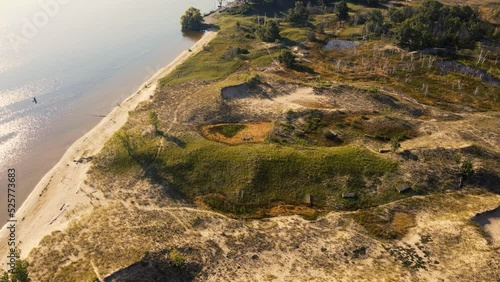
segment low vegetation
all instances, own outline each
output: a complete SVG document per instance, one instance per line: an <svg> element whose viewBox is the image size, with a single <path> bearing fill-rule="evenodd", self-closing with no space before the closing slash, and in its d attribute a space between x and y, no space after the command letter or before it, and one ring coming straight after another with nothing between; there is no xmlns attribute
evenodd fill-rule
<svg viewBox="0 0 500 282"><path fill-rule="evenodd" d="M275 41L280 39L281 38L280 34L279 25L277 22L273 21L269 21L264 24L264 25L259 27L256 32L257 32L258 36L265 42L275 42Z"/></svg>
<svg viewBox="0 0 500 282"><path fill-rule="evenodd" d="M304 5L298 2L279 18L271 20L261 16L248 15L268 4L258 2L248 3L249 11L228 9L234 15L224 15L219 19L220 35L198 54L162 80L162 89L190 81L233 85L253 67L271 68L279 62L288 71L275 73L280 79L303 81L303 73L316 74L317 79L311 84L324 88L331 87L332 79L345 79L370 85L363 97L384 107L381 111L370 112L366 110L351 114L325 111L321 109L291 111L277 120L277 125L270 134L268 143L233 147L182 134L181 144L160 149L157 138L141 137L136 133L122 133L121 144L129 138L128 146L109 146L114 149L107 154L113 157L104 159L98 169L119 173L132 169L154 169L154 176L191 202L199 201L209 207L229 214L245 216L264 216L274 206L281 204L301 206L306 195L312 195L312 205L319 210L364 208L403 198L394 188L399 179L393 175L398 169L397 162L373 155L370 151L351 145L366 137L379 148L383 146L398 154L403 142L419 136L417 129L420 122L413 119L422 116L424 112L404 105L388 93L409 90L406 94L432 105L446 101L452 95L442 79L433 74L435 58L430 55L409 56L405 51L372 51L387 43L383 37L393 36L402 23L416 17L432 17L432 13L450 7L426 0L422 8L405 7L384 11L376 8L380 3L368 3L368 12L358 11L352 16L353 5L344 1L331 5L327 2ZM356 20L348 24L363 26L363 33L375 42L367 42L353 51L347 49L331 52L318 49L325 41L326 31L330 26L323 21L325 13L333 13L339 21ZM246 127L241 123L209 126L209 134L219 134L230 140ZM306 57L296 48L305 42L313 54ZM357 192L358 198L354 201L342 199L341 195L346 192ZM256 89L268 82L260 78L251 84ZM418 82L434 80L431 84L422 83L421 90L414 89ZM320 30L308 39L307 31ZM330 59L338 62L329 66L325 65ZM344 15L348 3L351 14ZM447 88L437 94L436 89Z"/></svg>
<svg viewBox="0 0 500 282"><path fill-rule="evenodd" d="M399 45L415 50L432 47L465 48L473 48L477 42L491 36L493 32L493 26L481 20L479 11L468 6L448 6L434 0L427 0L416 10L414 16L410 9L404 10L395 17L398 21L410 16L401 23L396 32L396 37Z"/></svg>
<svg viewBox="0 0 500 282"><path fill-rule="evenodd" d="M378 238L385 239L401 239L407 232L410 228L416 226L415 215L411 213L395 211L389 211L378 208L363 210L352 214L351 217L361 225L372 235Z"/></svg>
<svg viewBox="0 0 500 282"><path fill-rule="evenodd" d="M329 148L315 148L283 147L271 144L236 146L228 146L197 138L185 140L186 147L168 146L168 151L147 164L154 166L158 178L192 201L198 198L214 209L227 213L245 216L265 216L267 210L278 204L304 205L306 193L313 197L313 206L319 209L349 209L363 205L369 206L386 202L401 197L392 187L381 188L379 192L374 194L367 182L374 183L378 178L397 172L397 164L383 159L364 149L353 147ZM120 177L116 173L122 174L126 170L143 168L145 164L136 162L122 145L114 146L116 151L112 152L113 159L102 159L96 169ZM342 192L359 191L360 200L352 202L341 200ZM142 155L154 156L155 148L150 146L151 152L147 153L141 150ZM230 126L230 133L234 132L235 127ZM144 144L156 141L151 141L138 141Z"/></svg>
<svg viewBox="0 0 500 282"><path fill-rule="evenodd" d="M287 67L290 68L296 66L295 57L291 51L287 50L283 50L278 58L279 62L283 64Z"/></svg>
<svg viewBox="0 0 500 282"><path fill-rule="evenodd" d="M309 16L309 12L304 5L304 3L300 1L297 1L294 8L289 9L285 16L285 20L291 23L292 25L297 26L307 26L308 24Z"/></svg>
<svg viewBox="0 0 500 282"><path fill-rule="evenodd" d="M228 138L230 138L234 137L237 133L245 128L245 125L237 124L233 125L227 124L229 125L221 125L213 127L212 127L208 130L212 133L219 133L223 135Z"/></svg>
<svg viewBox="0 0 500 282"><path fill-rule="evenodd" d="M350 114L337 113L333 114L322 110L287 112L271 135L269 144L248 145L233 147L215 143L193 137L181 140L183 145L159 149L158 140L123 131L113 142L123 146L111 145L110 157L95 168L118 175L132 169L154 169L156 177L192 202L199 200L209 207L226 213L247 216L261 216L278 204L303 205L306 194L312 195L314 207L320 209L351 209L368 207L406 197L396 193L393 184L398 178L390 175L397 171L397 162L378 156L367 150L350 144L367 137L379 141L396 154L401 147L403 141L417 137L418 122L408 120L425 115L423 111L411 109L412 116L407 118L396 113L405 107L387 93L401 92L425 104L448 109L454 104L485 110L498 109L497 101L491 103L491 94L497 88L461 74L440 74L434 63L441 58L432 55L411 53L398 49L382 49L392 42L386 38L396 35L401 46L412 48L434 47L459 37L450 38L453 29L445 27L452 22L461 22L453 27L471 33L471 27L480 28L482 36L487 37L487 25L480 20L477 12L469 7L451 8L434 1L425 1L421 8L406 6L386 11L371 8L378 4L369 3L369 10L363 10L342 0L333 6L326 2L313 4L306 7L300 1L286 12L283 17L271 20L246 10L232 11L235 15L224 15L219 19L220 35L202 51L162 80L162 89L188 81L219 82L234 73L248 73L256 67L268 70L280 63L288 70L275 73L278 79L294 80L320 87L331 87L336 79L369 86L366 95L387 106L382 111ZM352 28L361 28L368 41L353 50L344 49L333 52L320 50L332 29L339 30L334 21L346 22L350 18L350 26L340 25L340 32ZM424 23L444 11L449 12L447 18L440 17L443 27L427 37L420 33L425 32ZM212 126L209 131L231 138L243 129L243 124ZM473 48L479 37L467 38L467 44L453 42L459 48ZM479 58L483 67L494 65L492 57L484 56L481 48ZM357 192L359 196L355 201L341 199L342 192ZM150 124L158 130L158 117L150 115ZM458 55L465 62L472 64L474 58ZM472 88L485 93L482 99L473 93ZM415 39L428 41L416 45L407 43ZM314 74L315 81L307 81L302 77ZM327 22L328 17L323 14L333 13L334 20ZM254 3L252 9L257 9L265 3ZM419 28L410 32L406 27ZM256 81L254 87L264 82ZM263 46L261 41L271 43ZM304 36L313 32L314 36Z"/></svg>
<svg viewBox="0 0 500 282"><path fill-rule="evenodd" d="M484 234L469 222L472 214L499 206L498 112L500 108L498 58L494 28L487 20L495 17L468 5L450 6L432 0L416 1L285 1L249 0L228 8L217 17L218 36L200 51L162 80L155 96L132 112L127 123L94 159L88 185L103 192L110 207L98 207L85 220L72 223L68 229L45 238L33 254L35 277L41 280L74 281L96 280L95 266L110 279L137 279L138 272L155 278L167 273L174 278L234 280L234 272L245 277L275 279L283 266L269 267L275 261L293 261L302 267L289 270L293 279L342 280L362 281L373 279L374 272L380 279L412 281L441 274L444 280L457 278L486 280L496 274L495 246L484 244ZM198 29L198 20L186 22L187 29ZM473 268L462 268L472 256L477 263ZM196 11L192 10L183 19L198 19ZM364 272L352 271L353 264L370 271ZM299 215L303 217L268 218L281 215ZM239 219L258 219L249 223Z"/></svg>

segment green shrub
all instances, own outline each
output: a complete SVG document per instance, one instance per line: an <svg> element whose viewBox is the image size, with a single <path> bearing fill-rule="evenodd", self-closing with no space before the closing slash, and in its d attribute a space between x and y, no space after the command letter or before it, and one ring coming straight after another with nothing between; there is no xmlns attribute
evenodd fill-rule
<svg viewBox="0 0 500 282"><path fill-rule="evenodd" d="M335 13L340 21L344 21L348 20L349 16L348 12L348 8L347 4L345 0L343 0L338 3L335 4Z"/></svg>
<svg viewBox="0 0 500 282"><path fill-rule="evenodd" d="M179 266L183 265L185 261L185 256L180 252L176 249L174 249L170 251L169 255L172 260L174 265L178 267Z"/></svg>
<svg viewBox="0 0 500 282"><path fill-rule="evenodd" d="M381 11L379 10L375 10L370 12L367 16L367 20L365 24L365 28L367 33L374 36L380 36L385 34L388 32L390 28L390 24L384 22L384 18Z"/></svg>
<svg viewBox="0 0 500 282"><path fill-rule="evenodd" d="M287 49L284 49L278 57L279 62L283 64L287 67L290 68L296 66L295 57L291 51Z"/></svg>
<svg viewBox="0 0 500 282"><path fill-rule="evenodd" d="M286 21L290 22L293 26L306 26L308 22L309 16L309 12L304 5L304 3L300 1L297 1L294 8L289 9L285 16Z"/></svg>
<svg viewBox="0 0 500 282"><path fill-rule="evenodd" d="M279 25L277 22L273 21L268 21L265 25L258 28L256 32L257 32L258 36L265 42L276 42L274 41L281 39Z"/></svg>
<svg viewBox="0 0 500 282"><path fill-rule="evenodd" d="M10 281L13 282L27 282L31 281L29 277L29 271L28 273L29 264L27 261L23 260L17 260L15 264L14 271L10 275Z"/></svg>
<svg viewBox="0 0 500 282"><path fill-rule="evenodd" d="M158 116L155 111L151 111L149 115L149 119L150 125L152 125L156 133L157 132L159 131L159 123Z"/></svg>
<svg viewBox="0 0 500 282"><path fill-rule="evenodd" d="M415 15L405 20L398 28L396 34L396 38L399 45L413 50L434 47L446 47L473 48L477 42L489 36L493 33L493 29L492 25L481 20L479 11L468 6L448 6L434 0L425 0Z"/></svg>
<svg viewBox="0 0 500 282"><path fill-rule="evenodd" d="M400 23L416 14L416 9L410 6L405 6L400 9L394 8L390 8L388 12L391 22L396 23Z"/></svg>
<svg viewBox="0 0 500 282"><path fill-rule="evenodd" d="M473 175L474 174L474 170L472 161L469 159L465 159L463 163L460 170L461 171L461 175L465 178L467 178Z"/></svg>

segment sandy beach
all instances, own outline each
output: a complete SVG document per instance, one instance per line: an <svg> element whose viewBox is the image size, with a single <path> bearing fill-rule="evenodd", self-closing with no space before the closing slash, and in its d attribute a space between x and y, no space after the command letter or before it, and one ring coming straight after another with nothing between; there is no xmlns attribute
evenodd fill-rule
<svg viewBox="0 0 500 282"><path fill-rule="evenodd" d="M18 210L16 216L17 221L15 235L17 246L21 251L21 257L26 258L32 249L36 247L43 238L55 231L62 230L72 221L91 211L94 206L105 205L106 201L99 191L85 185L87 172L91 166L91 157L99 153L108 139L125 124L128 118L128 113L136 108L138 104L149 99L155 92L159 79L167 75L191 56L202 50L204 45L211 41L218 32L209 31L189 49L183 52L171 63L157 72L135 92L120 105L116 107L95 127L72 145L57 164L41 180L24 203ZM8 239L11 234L6 225L0 230L0 246L1 268L7 269Z"/></svg>

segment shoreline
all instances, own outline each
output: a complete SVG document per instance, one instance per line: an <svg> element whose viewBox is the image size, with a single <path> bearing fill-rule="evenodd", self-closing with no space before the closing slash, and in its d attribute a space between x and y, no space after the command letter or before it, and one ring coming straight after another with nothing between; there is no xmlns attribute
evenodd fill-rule
<svg viewBox="0 0 500 282"><path fill-rule="evenodd" d="M92 129L73 143L56 165L39 181L16 213L16 247L21 250L21 258L26 258L32 249L36 247L43 238L55 231L62 230L72 221L91 211L93 207L105 205L106 201L99 190L94 189L86 185L85 180L92 162L86 162L85 158L91 157L100 152L104 145L128 120L128 113L136 108L141 102L146 101L155 93L159 80L170 73L179 65L202 50L204 45L208 43L218 34L214 31L206 31L201 38L188 49L177 56L174 60L154 74L149 80L144 83L121 104L116 107ZM0 268L7 269L7 256L9 252L8 239L10 234L7 223L0 229L0 256L2 260Z"/></svg>

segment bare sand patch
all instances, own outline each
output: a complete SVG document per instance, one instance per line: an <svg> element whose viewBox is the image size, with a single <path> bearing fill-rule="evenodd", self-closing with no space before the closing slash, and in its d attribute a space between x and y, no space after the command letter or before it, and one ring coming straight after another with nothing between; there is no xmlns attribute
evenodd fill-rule
<svg viewBox="0 0 500 282"><path fill-rule="evenodd" d="M229 144L256 143L261 143L265 141L273 127L273 122L257 122L255 123L242 123L220 124L203 126L201 130L205 138L211 140ZM231 126L241 125L245 127L237 132L234 136L230 137L225 136L221 133L213 130L214 128L228 125L233 125Z"/></svg>
<svg viewBox="0 0 500 282"><path fill-rule="evenodd" d="M320 95L315 95L313 88L299 88L294 92L288 95L279 96L272 101L290 109L311 108L317 108L315 109L324 108L334 108L329 102L327 97Z"/></svg>
<svg viewBox="0 0 500 282"><path fill-rule="evenodd" d="M495 243L500 243L500 206L494 210L479 214L474 217L473 220L478 223L485 232L491 237L492 241L497 242Z"/></svg>
<svg viewBox="0 0 500 282"><path fill-rule="evenodd" d="M237 90L240 92L237 99L233 99L229 100L229 103L243 113L246 114L252 113L258 116L276 116L274 115L285 113L290 110L317 109L321 109L330 110L334 108L332 105L331 98L327 96L315 93L313 88L307 87L300 87L292 90L286 89L280 89L279 94L267 95L253 95L241 93L241 88ZM231 90L234 95L236 95L236 90Z"/></svg>

